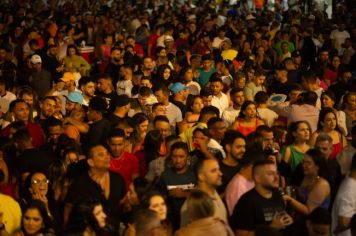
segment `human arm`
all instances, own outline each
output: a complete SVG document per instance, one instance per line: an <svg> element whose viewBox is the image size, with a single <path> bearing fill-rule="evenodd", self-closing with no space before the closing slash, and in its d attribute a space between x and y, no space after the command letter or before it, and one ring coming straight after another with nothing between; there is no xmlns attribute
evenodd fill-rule
<svg viewBox="0 0 356 236"><path fill-rule="evenodd" d="M79 121L70 117L67 117L65 118L63 123L66 124L64 123L69 123L75 126L80 132L81 133L86 134L89 130L89 125L87 123Z"/></svg>
<svg viewBox="0 0 356 236"><path fill-rule="evenodd" d="M291 150L289 146L288 145L285 149L284 153L284 157L283 158L285 162L289 164L291 159Z"/></svg>
<svg viewBox="0 0 356 236"><path fill-rule="evenodd" d="M316 142L316 140L319 134L318 132L314 132L311 137L309 143L310 146L314 146Z"/></svg>

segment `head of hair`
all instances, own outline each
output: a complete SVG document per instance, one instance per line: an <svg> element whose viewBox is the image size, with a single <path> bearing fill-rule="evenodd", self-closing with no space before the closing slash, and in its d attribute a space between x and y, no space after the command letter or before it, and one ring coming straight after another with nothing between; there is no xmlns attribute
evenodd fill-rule
<svg viewBox="0 0 356 236"><path fill-rule="evenodd" d="M312 224L323 225L330 225L331 223L331 216L328 210L324 208L320 207L316 208L309 214L307 218Z"/></svg>
<svg viewBox="0 0 356 236"><path fill-rule="evenodd" d="M112 130L109 133L107 139L108 137L108 141L110 141L111 138L125 138L125 134L124 130L119 128L116 128Z"/></svg>
<svg viewBox="0 0 356 236"><path fill-rule="evenodd" d="M155 112L159 106L165 106L163 103L159 102L155 103L152 105L152 112Z"/></svg>
<svg viewBox="0 0 356 236"><path fill-rule="evenodd" d="M336 98L334 92L330 90L328 90L324 91L321 95L321 99L322 98L325 96L329 97L331 100L335 102L336 100Z"/></svg>
<svg viewBox="0 0 356 236"><path fill-rule="evenodd" d="M241 119L245 118L245 114L244 114L247 109L248 106L250 105L254 105L256 108L256 112L257 110L257 109L255 102L251 101L244 101L244 103L242 104L238 118L242 118Z"/></svg>
<svg viewBox="0 0 356 236"><path fill-rule="evenodd" d="M198 128L194 129L193 134L192 132L193 136L198 132L202 133L203 135L209 138L210 138L210 135L208 129L204 127L196 127Z"/></svg>
<svg viewBox="0 0 356 236"><path fill-rule="evenodd" d="M155 87L155 91L162 91L163 94L168 97L170 95L170 91L168 87L163 84L159 84L159 85Z"/></svg>
<svg viewBox="0 0 356 236"><path fill-rule="evenodd" d="M218 117L213 117L210 119L209 120L207 124L209 130L210 129L216 124L220 122L224 122L224 120L222 118Z"/></svg>
<svg viewBox="0 0 356 236"><path fill-rule="evenodd" d="M318 99L318 95L315 92L311 91L308 91L301 93L299 101L299 103L304 104L306 104L310 105L315 106Z"/></svg>
<svg viewBox="0 0 356 236"><path fill-rule="evenodd" d="M137 236L143 236L148 234L151 229L155 228L160 225L160 221L158 216L156 212L152 210L145 208L137 211L134 215L134 223L135 231Z"/></svg>
<svg viewBox="0 0 356 236"><path fill-rule="evenodd" d="M257 162L266 160L268 157L263 150L261 145L257 144L250 146L250 148L246 149L246 151L243 156L239 161L239 165L240 164L242 168L245 167L252 165Z"/></svg>
<svg viewBox="0 0 356 236"><path fill-rule="evenodd" d="M205 107L201 110L199 118L199 121L202 121L206 119L206 116L211 115L218 117L219 117L220 114L219 109L214 106L209 106Z"/></svg>
<svg viewBox="0 0 356 236"><path fill-rule="evenodd" d="M31 200L25 207L23 211L23 218L24 216L28 210L36 209L39 213L41 217L43 222L43 226L40 231L39 233L44 233L51 229L53 223L51 219L48 215L46 207L44 203L40 200ZM25 227L22 224L22 228L23 232L25 232L23 227Z"/></svg>
<svg viewBox="0 0 356 236"><path fill-rule="evenodd" d="M235 130L227 130L221 142L221 145L224 149L226 152L226 145L232 145L235 141L237 139L242 139L246 141L246 139L244 135L239 132Z"/></svg>
<svg viewBox="0 0 356 236"><path fill-rule="evenodd" d="M10 102L9 106L9 110L10 112L14 112L14 110L17 104L21 103L25 103L28 107L29 105L24 101L26 100L20 99L15 99L17 100L12 100L14 101Z"/></svg>
<svg viewBox="0 0 356 236"><path fill-rule="evenodd" d="M255 162L253 165L253 175L255 175L257 169L263 166L270 165L275 165L275 162L271 161L273 160L267 159L263 159L265 160L260 160Z"/></svg>
<svg viewBox="0 0 356 236"><path fill-rule="evenodd" d="M232 88L230 91L230 96L234 96L236 93L243 92L243 89L239 88Z"/></svg>
<svg viewBox="0 0 356 236"><path fill-rule="evenodd" d="M254 99L257 105L264 104L266 104L269 98L268 94L264 91L260 91L256 93Z"/></svg>
<svg viewBox="0 0 356 236"><path fill-rule="evenodd" d="M327 115L331 113L334 115L335 119L337 119L337 116L333 108L327 107L326 108L322 108L319 114L319 117L317 125L318 130L322 130L323 129L323 125L322 123L326 122L324 121ZM335 129L338 130L338 129L337 125Z"/></svg>
<svg viewBox="0 0 356 236"><path fill-rule="evenodd" d="M215 212L215 206L211 197L205 192L201 190L195 189L190 192L190 193L187 198L187 206L189 218L193 221L213 216Z"/></svg>
<svg viewBox="0 0 356 236"><path fill-rule="evenodd" d="M79 80L78 82L79 86L80 87L85 85L91 82L93 83L97 82L93 79L95 78L84 76L82 76Z"/></svg>
<svg viewBox="0 0 356 236"><path fill-rule="evenodd" d="M155 126L157 122L164 122L169 123L169 119L165 116L163 115L159 115L155 117L153 122L154 126Z"/></svg>
<svg viewBox="0 0 356 236"><path fill-rule="evenodd" d="M148 192L142 196L141 203L142 208L147 209L149 209L151 203L151 199L155 196L159 196L163 198L164 199L166 198L158 191L152 190Z"/></svg>
<svg viewBox="0 0 356 236"><path fill-rule="evenodd" d="M297 131L300 125L301 124L306 124L309 128L310 133L311 131L311 129L309 123L306 121L297 121L295 122L291 122L289 126L288 125L287 139L286 137L288 145L289 144L293 144L296 140L295 137L293 133Z"/></svg>
<svg viewBox="0 0 356 236"><path fill-rule="evenodd" d="M330 144L328 145L332 145L333 144L333 140L331 136L325 133L322 133L318 134L318 135L316 139L315 144L326 141Z"/></svg>
<svg viewBox="0 0 356 236"><path fill-rule="evenodd" d="M151 89L149 87L143 86L139 88L138 94L141 96L150 96L152 93Z"/></svg>
<svg viewBox="0 0 356 236"><path fill-rule="evenodd" d="M188 146L185 142L179 141L174 143L173 143L171 147L171 153L170 153L171 155L173 151L179 149L180 149L184 150L187 155L189 155L189 150Z"/></svg>
<svg viewBox="0 0 356 236"><path fill-rule="evenodd" d="M70 49L74 49L75 51L75 56L77 53L77 47L74 45L68 45L67 50L67 55L66 53L67 57L69 55L69 51Z"/></svg>
<svg viewBox="0 0 356 236"><path fill-rule="evenodd" d="M158 130L151 130L146 134L143 145L144 150L145 154L146 166L147 164L147 167L150 162L158 157L159 157L159 152L161 145L163 141L163 137L162 136Z"/></svg>
<svg viewBox="0 0 356 236"><path fill-rule="evenodd" d="M79 205L78 210L79 213L83 216L86 227L90 226L90 227L94 232L99 233L101 230L97 220L93 212L95 208L96 207L102 205L102 203L97 199L95 199L91 198Z"/></svg>
<svg viewBox="0 0 356 236"><path fill-rule="evenodd" d="M147 192L151 190L152 186L150 182L146 178L142 177L136 177L132 182L133 185L136 193L139 200L140 201L141 201L143 197Z"/></svg>
<svg viewBox="0 0 356 236"><path fill-rule="evenodd" d="M137 126L144 122L149 120L148 116L145 113L141 112L140 113L136 113L132 118L133 121L136 126Z"/></svg>
<svg viewBox="0 0 356 236"><path fill-rule="evenodd" d="M208 97L213 95L213 92L211 88L209 87L204 87L206 88L202 88L200 92L200 96L203 97Z"/></svg>
<svg viewBox="0 0 356 236"><path fill-rule="evenodd" d="M317 149L313 148L311 149L309 149L305 154L309 156L313 161L318 168L318 175L328 180L329 176L328 175L327 166L327 162L325 157L321 151Z"/></svg>

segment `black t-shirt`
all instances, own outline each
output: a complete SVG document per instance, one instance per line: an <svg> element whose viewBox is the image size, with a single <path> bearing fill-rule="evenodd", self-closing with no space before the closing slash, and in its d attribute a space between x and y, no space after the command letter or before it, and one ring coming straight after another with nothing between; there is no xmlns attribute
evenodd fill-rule
<svg viewBox="0 0 356 236"><path fill-rule="evenodd" d="M111 127L110 122L105 118L102 119L90 125L90 126L89 130L87 134L87 143L88 147L92 147L92 146L100 144L104 145L106 142L107 136L110 131Z"/></svg>
<svg viewBox="0 0 356 236"><path fill-rule="evenodd" d="M277 213L284 212L285 206L282 198L279 192L275 191L270 199L267 199L261 196L254 188L243 195L235 206L231 220L231 225L235 231L237 229L241 230L252 231L258 225L268 225L271 223L273 216Z"/></svg>
<svg viewBox="0 0 356 236"><path fill-rule="evenodd" d="M219 162L220 170L222 173L222 185L217 188L218 193L223 193L225 190L228 184L231 180L238 172L240 169L240 165L234 166L229 166L223 163L224 162L220 160Z"/></svg>
<svg viewBox="0 0 356 236"><path fill-rule="evenodd" d="M110 198L106 199L101 188L96 182L92 180L87 172L73 181L73 184L69 188L65 201L68 204L72 204L72 211L69 220L68 225L68 229L71 230L78 227L83 224L83 216L79 212L79 206L87 201L92 199L96 199L100 201L103 205L104 210L113 224L117 227L121 221L120 200L124 197L126 193L126 189L124 180L122 176L116 173L109 171L110 177L110 192L109 197Z"/></svg>
<svg viewBox="0 0 356 236"><path fill-rule="evenodd" d="M291 83L287 81L286 83L282 83L278 82L272 83L272 85L270 87L270 94L274 94L272 93L279 94L284 94L288 96L288 95L291 90L291 89L292 84Z"/></svg>

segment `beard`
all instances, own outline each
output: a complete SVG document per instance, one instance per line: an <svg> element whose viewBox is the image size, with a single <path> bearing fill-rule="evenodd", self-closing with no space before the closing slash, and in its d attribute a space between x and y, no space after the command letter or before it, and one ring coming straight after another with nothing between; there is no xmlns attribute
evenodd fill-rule
<svg viewBox="0 0 356 236"><path fill-rule="evenodd" d="M265 188L265 189L270 191L273 192L277 190L278 190L278 186L275 186L271 184L262 184L262 187Z"/></svg>

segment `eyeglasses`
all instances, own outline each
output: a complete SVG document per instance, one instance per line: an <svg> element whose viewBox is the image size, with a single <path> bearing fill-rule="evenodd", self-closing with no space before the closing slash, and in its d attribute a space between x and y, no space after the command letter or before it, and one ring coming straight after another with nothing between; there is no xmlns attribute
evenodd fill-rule
<svg viewBox="0 0 356 236"><path fill-rule="evenodd" d="M47 179L43 180L34 180L33 179L32 184L40 185L38 184L48 184L50 181Z"/></svg>

